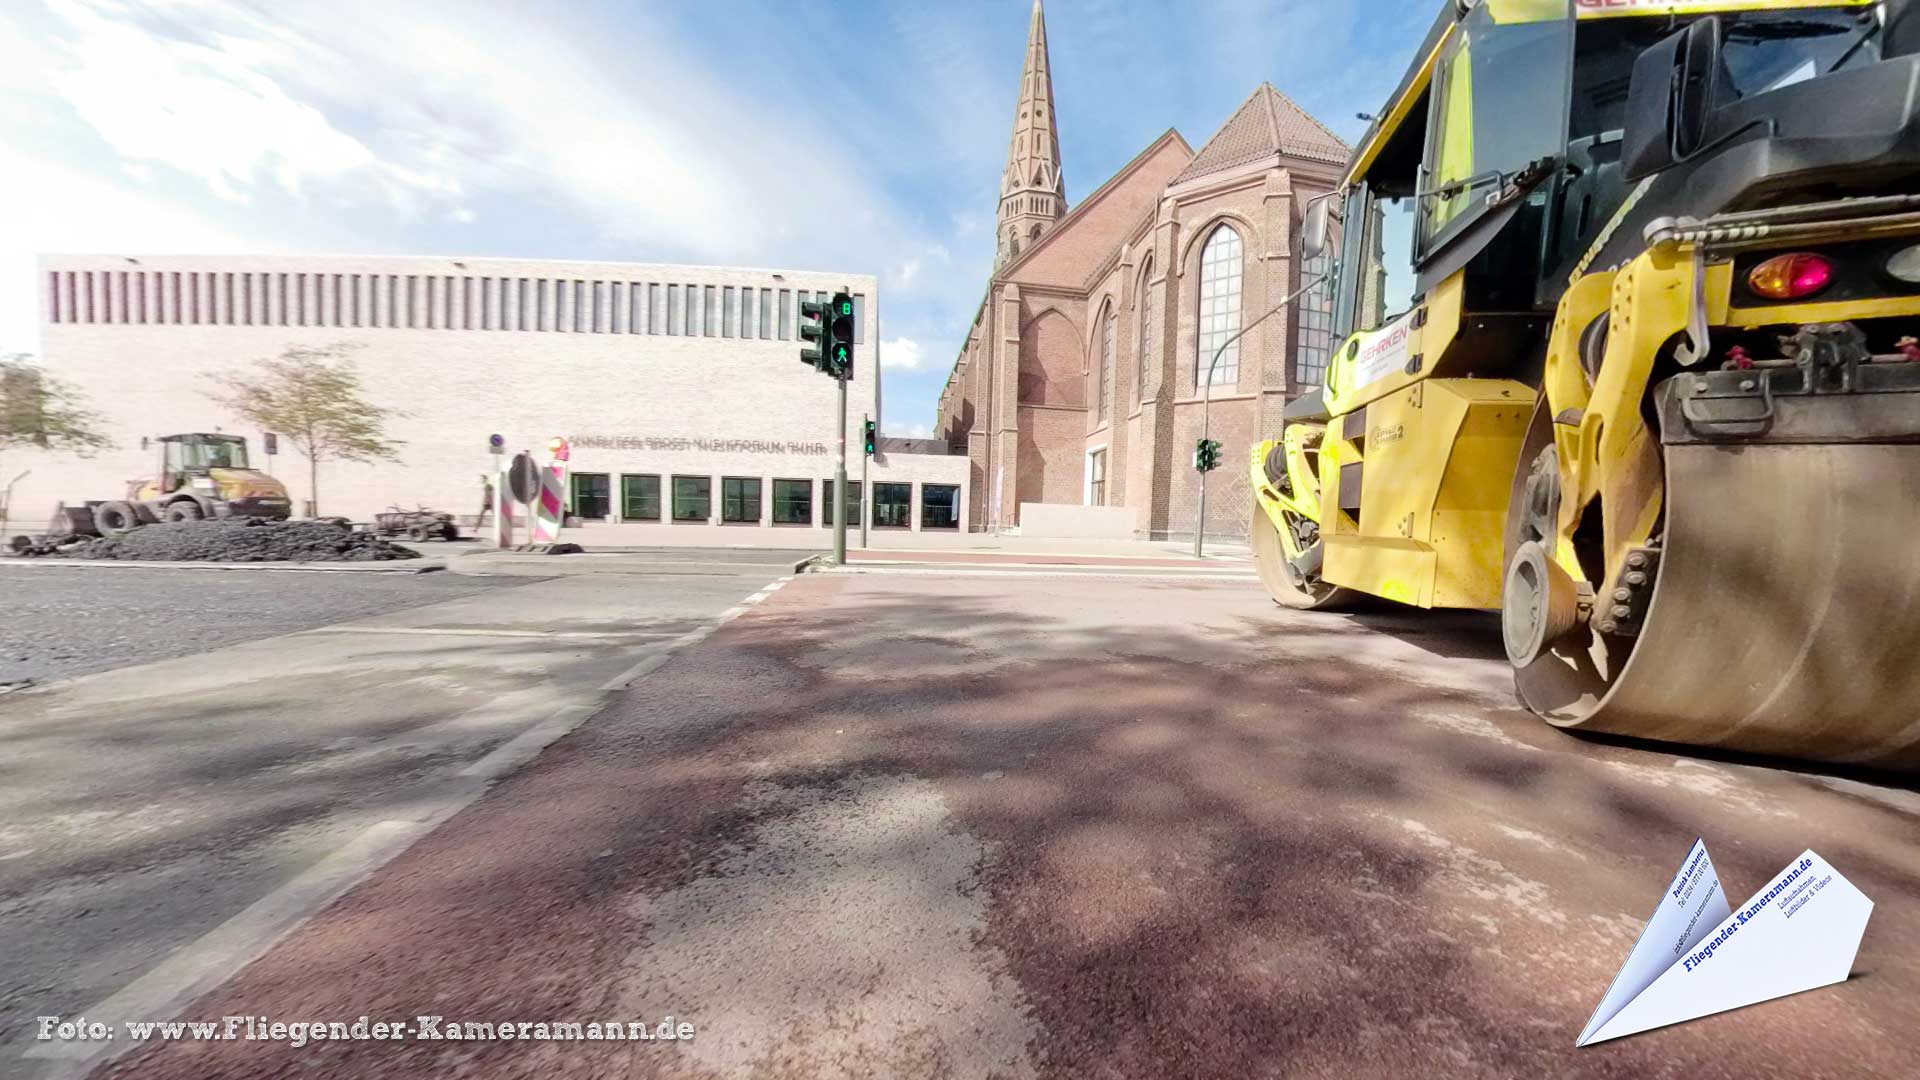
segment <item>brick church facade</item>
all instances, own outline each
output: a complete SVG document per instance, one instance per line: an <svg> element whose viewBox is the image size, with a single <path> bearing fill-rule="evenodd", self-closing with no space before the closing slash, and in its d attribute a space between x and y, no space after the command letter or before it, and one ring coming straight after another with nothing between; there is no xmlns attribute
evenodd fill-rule
<svg viewBox="0 0 1920 1080"><path fill-rule="evenodd" d="M1350 148L1269 84L1261 84L1197 152L1171 128L1070 210L1062 175L1043 12L1036 0L998 213L996 267L939 402L936 435L970 456L973 529L1017 527L1022 503L1125 507L1137 537L1192 537L1199 476L1190 466L1206 393L1211 437L1223 443L1223 466L1208 476L1207 536L1245 537L1252 507L1244 463L1253 444L1278 432L1284 405L1318 387L1331 343L1326 290L1316 289L1225 348L1207 386L1207 366L1223 342L1282 302L1319 268L1301 266L1296 236L1307 201L1337 185Z"/></svg>

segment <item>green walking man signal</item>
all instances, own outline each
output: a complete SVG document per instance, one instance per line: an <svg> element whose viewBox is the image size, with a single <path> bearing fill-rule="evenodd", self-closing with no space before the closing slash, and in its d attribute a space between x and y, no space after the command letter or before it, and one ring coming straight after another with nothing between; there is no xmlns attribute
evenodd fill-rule
<svg viewBox="0 0 1920 1080"><path fill-rule="evenodd" d="M868 456L872 456L876 453L877 424L872 419L864 422L864 453Z"/></svg>
<svg viewBox="0 0 1920 1080"><path fill-rule="evenodd" d="M800 355L801 361L836 379L849 380L853 377L855 334L854 304L852 295L844 291L836 293L826 302L802 301L799 306L799 336L803 344Z"/></svg>
<svg viewBox="0 0 1920 1080"><path fill-rule="evenodd" d="M1195 471L1203 473L1212 471L1220 465L1221 444L1218 440L1202 439L1197 442L1193 458Z"/></svg>

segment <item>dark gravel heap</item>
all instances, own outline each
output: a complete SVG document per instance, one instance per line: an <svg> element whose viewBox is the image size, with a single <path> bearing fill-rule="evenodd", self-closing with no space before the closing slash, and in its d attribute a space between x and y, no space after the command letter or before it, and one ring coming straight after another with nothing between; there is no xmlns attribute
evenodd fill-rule
<svg viewBox="0 0 1920 1080"><path fill-rule="evenodd" d="M419 558L418 553L389 543L369 533L357 533L345 526L325 521L271 521L249 518L146 525L118 538L102 538L62 548L57 555L70 558L145 561L268 562L341 562L380 561Z"/></svg>

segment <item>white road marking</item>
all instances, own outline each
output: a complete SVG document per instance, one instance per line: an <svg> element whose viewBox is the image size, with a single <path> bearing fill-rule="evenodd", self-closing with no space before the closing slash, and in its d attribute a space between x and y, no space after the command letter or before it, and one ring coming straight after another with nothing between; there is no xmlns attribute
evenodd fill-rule
<svg viewBox="0 0 1920 1080"><path fill-rule="evenodd" d="M83 1012L117 1025L123 1019L159 1019L172 1017L199 996L221 984L264 953L312 914L353 887L484 791L484 785L473 785L470 791L438 807L424 819L380 821L319 862L167 958L116 993ZM82 1076L103 1061L140 1046L136 1041L118 1038L107 1042L52 1042L35 1044L22 1057L61 1062L44 1075L50 1080Z"/></svg>
<svg viewBox="0 0 1920 1080"><path fill-rule="evenodd" d="M763 601L793 579L795 575L790 574L780 578L723 612L713 620L686 633L639 661L632 667L602 685L601 690L609 692L627 689L635 682L664 664L677 650L700 642L721 626Z"/></svg>
<svg viewBox="0 0 1920 1080"><path fill-rule="evenodd" d="M601 707L601 700L596 700L563 707L548 718L461 770L458 776L491 780L507 775L533 759L548 745L569 733Z"/></svg>

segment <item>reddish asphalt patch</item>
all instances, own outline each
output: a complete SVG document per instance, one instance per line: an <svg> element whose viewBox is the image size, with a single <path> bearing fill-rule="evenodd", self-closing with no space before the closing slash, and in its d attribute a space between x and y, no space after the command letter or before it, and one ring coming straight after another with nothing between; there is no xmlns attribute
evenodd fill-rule
<svg viewBox="0 0 1920 1080"><path fill-rule="evenodd" d="M1020 1071L1046 1077L1487 1076L1708 1077L1920 1075L1920 836L1904 792L1574 739L1503 707L1498 639L1475 617L1305 616L1277 611L1237 583L1049 582L1044 591L992 579L803 578L660 670L184 1014L296 1018L655 1019L622 1015L661 902L696 882L746 900L802 883L738 868L792 808L754 792L820 793L899 776L937 789L951 833L984 852L962 891L984 902L975 942L997 1006L1016 1001L1032 1026ZM1571 1044L1693 837L1706 836L1729 892L1742 898L1802 847L1814 846L1880 905L1849 984L1579 1051ZM641 1044L413 1042L151 1046L116 1063L108 1075L131 1077L689 1077L714 1075L688 1047ZM709 1026L697 1038L768 1044L747 1076L988 1076L983 1049L945 1037L875 1060ZM791 976L789 954L729 951L723 942L695 968L641 972L652 985L723 979L745 997L776 992ZM853 937L906 932L896 915L850 908L841 916ZM911 848L941 840L883 820Z"/></svg>

